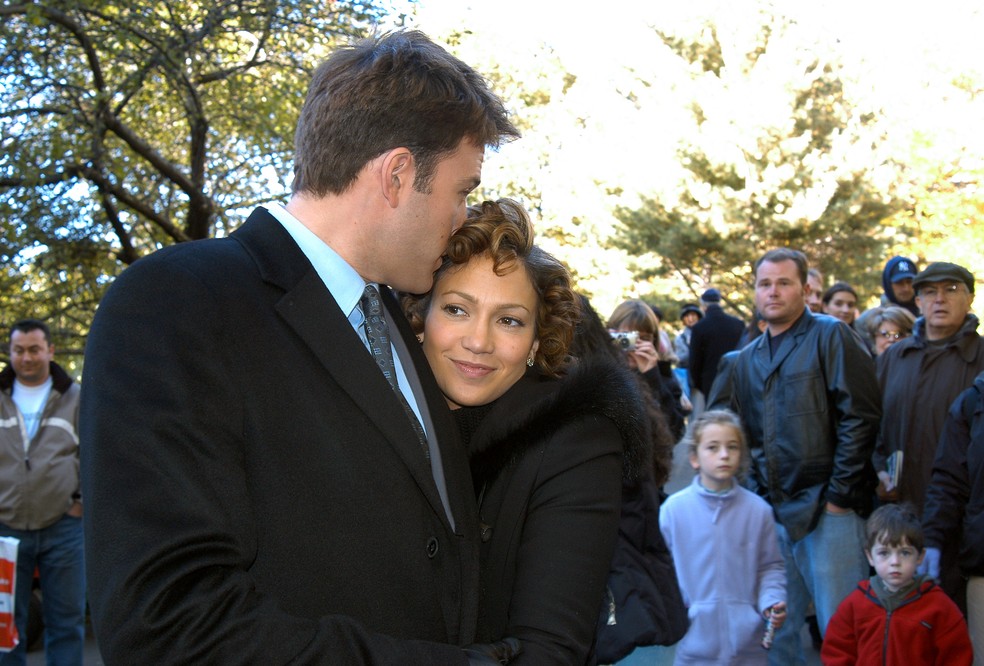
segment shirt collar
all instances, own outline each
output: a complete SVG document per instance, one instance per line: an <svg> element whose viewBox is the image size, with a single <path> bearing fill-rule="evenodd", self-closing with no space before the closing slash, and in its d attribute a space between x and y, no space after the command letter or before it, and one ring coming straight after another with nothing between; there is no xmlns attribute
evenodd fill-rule
<svg viewBox="0 0 984 666"><path fill-rule="evenodd" d="M366 284L365 280L339 255L313 232L281 205L273 203L263 205L273 217L277 219L294 240L311 263L343 313L352 320L353 311L358 314L357 321L352 323L356 328L361 322L361 311L357 309Z"/></svg>

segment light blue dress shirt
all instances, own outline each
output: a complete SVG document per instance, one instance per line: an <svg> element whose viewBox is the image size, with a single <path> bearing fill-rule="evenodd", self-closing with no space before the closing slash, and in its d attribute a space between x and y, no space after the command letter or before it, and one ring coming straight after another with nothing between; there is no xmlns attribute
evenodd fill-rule
<svg viewBox="0 0 984 666"><path fill-rule="evenodd" d="M347 262L282 206L272 203L263 205L281 224L294 240L303 253L307 257L340 308L344 312L366 347L367 353L371 353L363 324L365 319L360 306L360 301L367 283ZM424 424L416 399L404 371L401 358L391 343L391 348L400 389L420 423Z"/></svg>

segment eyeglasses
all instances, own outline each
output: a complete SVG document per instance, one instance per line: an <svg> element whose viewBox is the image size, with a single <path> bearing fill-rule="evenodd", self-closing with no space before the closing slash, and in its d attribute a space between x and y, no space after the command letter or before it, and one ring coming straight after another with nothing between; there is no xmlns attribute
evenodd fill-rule
<svg viewBox="0 0 984 666"><path fill-rule="evenodd" d="M877 331L879 336L888 340L897 341L903 337L907 337L907 334L900 332L896 332L884 330Z"/></svg>
<svg viewBox="0 0 984 666"><path fill-rule="evenodd" d="M922 298L932 299L941 293L946 298L950 298L963 291L961 288L966 286L958 283L951 283L942 285L930 285L922 287L918 290L917 295Z"/></svg>

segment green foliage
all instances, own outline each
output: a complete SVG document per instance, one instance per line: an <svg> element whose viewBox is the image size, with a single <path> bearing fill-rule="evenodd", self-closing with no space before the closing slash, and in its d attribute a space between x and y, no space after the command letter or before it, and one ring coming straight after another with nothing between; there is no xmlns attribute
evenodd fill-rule
<svg viewBox="0 0 984 666"><path fill-rule="evenodd" d="M773 19L761 27L757 42L748 53L722 47L713 26L706 27L696 38L686 39L659 32L667 47L684 60L693 78L706 88L718 91L717 96L695 100L689 105L697 131L679 147L678 158L686 173L674 195L641 196L639 206L620 206L614 211L618 224L611 244L633 256L636 279L673 278L685 285L681 300L695 300L706 286L715 285L737 311L749 318L754 311L752 263L772 247L787 246L803 250L830 282L839 278L853 283L863 297L880 292L880 273L889 245L899 238L884 231L883 224L902 204L873 184L872 172L880 165L857 160L857 147L877 143L875 111L855 109L847 97L836 63L813 60L802 63L794 80L787 84L781 97L788 108L776 124L760 123L725 136L734 146L722 153L722 132L709 129L736 126L740 121L731 116L739 106L727 103L731 96L744 94L746 103L755 103L757 68L769 65L770 48L777 44L785 26ZM727 62L729 52L738 63Z"/></svg>
<svg viewBox="0 0 984 666"><path fill-rule="evenodd" d="M284 176L289 173L295 121L313 68L338 41L362 35L387 14L382 0L326 3L314 0L174 1L52 0L48 2L5 3L0 9L0 146L0 210L4 235L3 320L22 314L65 314L81 338L104 286L123 266L166 244L226 234L239 224L243 210L285 195Z"/></svg>
<svg viewBox="0 0 984 666"><path fill-rule="evenodd" d="M900 229L905 235L918 238L920 242L913 246L899 242L892 251L915 258L921 265L940 260L956 262L970 269L980 285L984 288L984 254L980 251L984 244L984 159L980 150L966 144L966 139L962 134L954 138L959 148L945 147L939 137L920 131L915 134L904 169L907 188L904 199L905 205L885 223L889 226ZM972 80L965 78L960 81L961 86L971 86L970 98L974 98Z"/></svg>

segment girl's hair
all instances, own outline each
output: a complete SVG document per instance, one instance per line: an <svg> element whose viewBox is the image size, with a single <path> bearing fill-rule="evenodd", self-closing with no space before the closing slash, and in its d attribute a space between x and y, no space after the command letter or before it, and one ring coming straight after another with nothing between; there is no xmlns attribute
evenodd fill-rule
<svg viewBox="0 0 984 666"><path fill-rule="evenodd" d="M608 321L607 328L614 330L623 327L640 333L647 334L655 339L659 329L659 321L656 315L648 304L641 300L635 299L625 301L616 307Z"/></svg>
<svg viewBox="0 0 984 666"><path fill-rule="evenodd" d="M889 546L897 547L907 543L920 552L924 549L924 538L921 524L913 506L909 503L896 504L890 503L881 506L872 513L865 524L866 550L870 552L879 542Z"/></svg>
<svg viewBox="0 0 984 666"><path fill-rule="evenodd" d="M857 302L858 296L854 288L849 284L845 282L836 282L823 293L822 302L826 305L828 305L836 293L845 292L852 294Z"/></svg>
<svg viewBox="0 0 984 666"><path fill-rule="evenodd" d="M434 285L438 284L444 275L461 267L475 257L490 257L496 275L504 275L518 265L524 269L537 296L537 310L535 314L535 332L539 345L534 362L548 375L558 375L565 366L579 312L579 302L572 288L570 273L559 260L533 244L533 226L526 212L518 203L508 199L500 199L469 207L467 220L451 237L441 264L434 276ZM403 295L403 307L416 333L422 333L433 290L423 295Z"/></svg>
<svg viewBox="0 0 984 666"><path fill-rule="evenodd" d="M739 417L732 411L724 409L706 411L699 414L692 422L682 441L686 446L688 457L696 457L698 448L704 431L709 425L731 426L736 433L741 448L741 458L736 475L740 481L746 476L750 463L750 456L746 437Z"/></svg>

